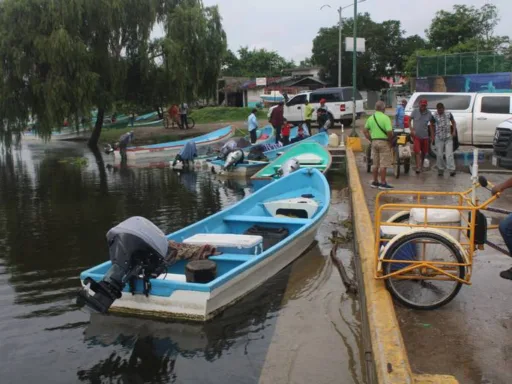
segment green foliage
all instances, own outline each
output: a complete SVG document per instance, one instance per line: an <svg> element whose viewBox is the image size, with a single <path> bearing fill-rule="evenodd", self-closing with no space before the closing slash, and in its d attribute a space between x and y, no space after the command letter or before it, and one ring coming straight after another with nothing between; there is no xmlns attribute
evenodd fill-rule
<svg viewBox="0 0 512 384"><path fill-rule="evenodd" d="M438 12L432 21L430 28L426 31L431 49L424 49L414 52L407 61L405 72L410 75L416 75L417 67L419 76L481 73L511 71L511 62L503 55L496 55L506 53L509 42L509 36L495 36L494 31L500 19L497 7L492 4L486 4L479 8L463 5L455 5L452 12L442 10ZM477 51L479 52L477 65Z"/></svg>
<svg viewBox="0 0 512 384"><path fill-rule="evenodd" d="M408 57L417 49L426 46L425 40L418 36L405 37L399 21L390 20L379 23L373 21L368 13L358 15L358 36L366 38L366 53L358 53L357 66L357 83L359 87L369 89L380 89L383 85L379 78L403 71ZM313 41L312 60L315 64L321 65L324 69L323 75L324 79L333 84L337 83L338 65L338 26L328 28L322 28ZM342 85L352 85L352 52L343 51L342 68ZM353 36L353 19L346 19L343 25L342 32L344 36Z"/></svg>
<svg viewBox="0 0 512 384"><path fill-rule="evenodd" d="M197 97L210 98L214 93L226 45L226 39L217 7L204 7L201 0L5 0L0 3L0 113L3 119L0 125L0 139L9 144L13 134L21 132L27 125L30 118L37 120L38 134L49 138L53 127L60 127L65 118L78 122L81 116L89 116L92 107L98 108L98 119L89 142L94 147L99 140L104 112L118 105L141 105L144 110L158 107L169 101L193 100ZM164 38L150 42L150 34L157 20L163 25L166 33Z"/></svg>
<svg viewBox="0 0 512 384"><path fill-rule="evenodd" d="M260 77L266 77L281 76L286 74L287 70L295 66L294 61L288 61L284 58L274 51L268 51L265 49L251 50L247 47L241 47L238 51L238 57L230 49L226 52L223 58L222 69L222 74L225 76Z"/></svg>
<svg viewBox="0 0 512 384"><path fill-rule="evenodd" d="M207 107L200 109L193 111L192 116L196 123L230 122L241 121L247 120L253 108L231 107ZM266 112L260 109L257 114L257 118L261 120L267 119Z"/></svg>

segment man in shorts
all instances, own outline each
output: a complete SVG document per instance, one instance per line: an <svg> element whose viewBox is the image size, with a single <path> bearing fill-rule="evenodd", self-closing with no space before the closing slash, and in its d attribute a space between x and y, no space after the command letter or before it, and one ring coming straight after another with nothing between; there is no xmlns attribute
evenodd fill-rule
<svg viewBox="0 0 512 384"><path fill-rule="evenodd" d="M391 145L393 134L391 121L389 117L384 113L386 104L382 101L378 101L375 107L376 113L367 119L365 127L363 131L367 139L371 141L371 153L373 164L373 181L370 187L385 190L394 189L394 187L388 184L386 180L386 174L387 168L392 166L392 158ZM380 170L380 184L378 178Z"/></svg>
<svg viewBox="0 0 512 384"><path fill-rule="evenodd" d="M427 108L428 104L427 100L423 99L419 103L419 109L415 109L412 113L410 119L412 124L410 129L414 144L413 145L416 158L416 173L418 174L422 171L425 158L429 151L429 125L432 119L432 114Z"/></svg>

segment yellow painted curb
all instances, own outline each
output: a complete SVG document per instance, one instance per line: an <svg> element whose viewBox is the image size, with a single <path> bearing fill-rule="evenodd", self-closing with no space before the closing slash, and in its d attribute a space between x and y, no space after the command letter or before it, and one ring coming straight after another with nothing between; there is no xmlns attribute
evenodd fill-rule
<svg viewBox="0 0 512 384"><path fill-rule="evenodd" d="M350 189L352 198L353 220L358 251L360 257L366 301L366 307L370 332L373 358L379 383L384 384L421 384L456 384L457 380L451 376L427 375L414 375L411 370L406 350L394 309L392 301L383 281L374 279L375 264L373 252L374 240L374 234L372 220L365 199L353 151L348 147L346 153Z"/></svg>

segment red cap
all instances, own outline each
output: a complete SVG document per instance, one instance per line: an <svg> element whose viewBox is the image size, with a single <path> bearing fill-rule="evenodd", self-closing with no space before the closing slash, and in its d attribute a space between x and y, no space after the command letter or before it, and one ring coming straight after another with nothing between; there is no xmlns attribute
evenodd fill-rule
<svg viewBox="0 0 512 384"><path fill-rule="evenodd" d="M428 105L428 101L425 99L421 99L419 104L421 105L419 106L426 106Z"/></svg>
<svg viewBox="0 0 512 384"><path fill-rule="evenodd" d="M320 98L320 103L325 103L326 101L323 97L321 100Z"/></svg>

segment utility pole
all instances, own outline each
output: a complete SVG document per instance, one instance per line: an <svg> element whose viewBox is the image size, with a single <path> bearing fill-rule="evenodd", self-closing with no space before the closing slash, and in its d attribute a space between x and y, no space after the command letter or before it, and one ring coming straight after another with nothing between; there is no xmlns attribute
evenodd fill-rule
<svg viewBox="0 0 512 384"><path fill-rule="evenodd" d="M357 5L358 1L354 0L354 17L353 24L354 22L353 29L353 107L352 131L351 136L356 137L358 136L355 128L356 122L356 96L357 86L356 82L357 78L356 73L357 75Z"/></svg>
<svg viewBox="0 0 512 384"><path fill-rule="evenodd" d="M343 24L342 17L342 7L339 7L338 11L339 15L339 50L338 71L338 87L342 87L342 22Z"/></svg>

